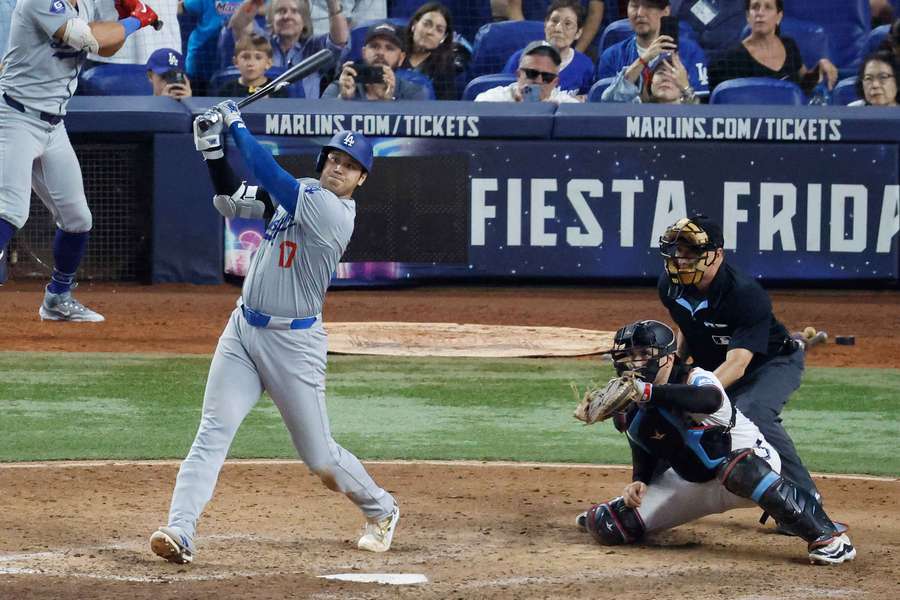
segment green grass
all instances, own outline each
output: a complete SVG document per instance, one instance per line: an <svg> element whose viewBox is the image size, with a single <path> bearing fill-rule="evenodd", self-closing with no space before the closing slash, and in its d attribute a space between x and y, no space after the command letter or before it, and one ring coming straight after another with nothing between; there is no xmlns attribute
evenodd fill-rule
<svg viewBox="0 0 900 600"><path fill-rule="evenodd" d="M570 417L575 403L568 383L610 378L610 368L598 368L595 362L562 359L530 360L411 359L333 356L329 358L328 407L335 438L362 458L471 459L567 462L628 463L630 456L625 439L606 424L586 428ZM210 357L201 356L11 353L0 353L0 460L183 458L196 432ZM900 370L811 369L782 416L809 468L819 471L900 475L900 459L895 450L900 427ZM265 396L246 419L231 448L232 457L295 457L288 435L274 404Z"/></svg>

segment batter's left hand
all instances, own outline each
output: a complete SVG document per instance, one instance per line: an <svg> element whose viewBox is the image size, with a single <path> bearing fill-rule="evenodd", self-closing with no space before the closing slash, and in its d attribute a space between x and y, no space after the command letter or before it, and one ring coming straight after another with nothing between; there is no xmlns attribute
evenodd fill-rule
<svg viewBox="0 0 900 600"><path fill-rule="evenodd" d="M226 128L229 127L234 123L238 122L243 123L240 111L236 103L232 100L227 100L216 105L216 109L223 117Z"/></svg>

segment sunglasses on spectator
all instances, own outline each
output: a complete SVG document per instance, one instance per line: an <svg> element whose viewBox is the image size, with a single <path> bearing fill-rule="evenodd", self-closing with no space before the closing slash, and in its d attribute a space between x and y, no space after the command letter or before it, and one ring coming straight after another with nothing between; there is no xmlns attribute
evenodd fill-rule
<svg viewBox="0 0 900 600"><path fill-rule="evenodd" d="M870 84L877 80L883 84L894 77L891 73L881 73L874 76L870 75L864 76L862 80L864 84Z"/></svg>
<svg viewBox="0 0 900 600"><path fill-rule="evenodd" d="M547 84L551 83L559 76L555 73L546 72L535 69L525 68L520 68L521 71L527 79L535 81L540 78L543 83Z"/></svg>

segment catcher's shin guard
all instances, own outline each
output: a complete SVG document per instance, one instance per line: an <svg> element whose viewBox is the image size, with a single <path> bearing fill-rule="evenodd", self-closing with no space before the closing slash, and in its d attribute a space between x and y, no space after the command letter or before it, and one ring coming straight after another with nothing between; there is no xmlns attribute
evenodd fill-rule
<svg viewBox="0 0 900 600"><path fill-rule="evenodd" d="M637 511L626 506L621 496L609 502L595 505L587 512L586 527L598 543L605 545L617 545L634 543L643 537L645 529L642 519Z"/></svg>
<svg viewBox="0 0 900 600"><path fill-rule="evenodd" d="M728 490L739 496L752 499L781 525L788 526L812 546L828 542L840 533L815 497L789 480L785 479L773 470L766 461L759 457L750 449L733 451L719 469L718 478Z"/></svg>

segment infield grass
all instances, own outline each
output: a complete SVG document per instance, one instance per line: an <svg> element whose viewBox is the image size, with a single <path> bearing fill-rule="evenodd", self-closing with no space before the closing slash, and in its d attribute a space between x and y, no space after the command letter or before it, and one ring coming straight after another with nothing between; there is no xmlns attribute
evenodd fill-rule
<svg viewBox="0 0 900 600"><path fill-rule="evenodd" d="M585 428L571 417L575 402L568 383L609 379L613 372L594 361L563 359L421 359L330 356L328 379L328 407L335 439L363 459L455 459L614 463L630 463L627 441L607 423ZM183 458L196 432L210 357L202 356L22 353L0 352L0 461L68 459L136 459ZM814 471L900 475L900 457L896 451L900 428L900 370L809 368L802 385L783 414L784 421L807 465ZM229 456L244 458L295 458L295 453L276 407L264 396L239 431Z"/></svg>

